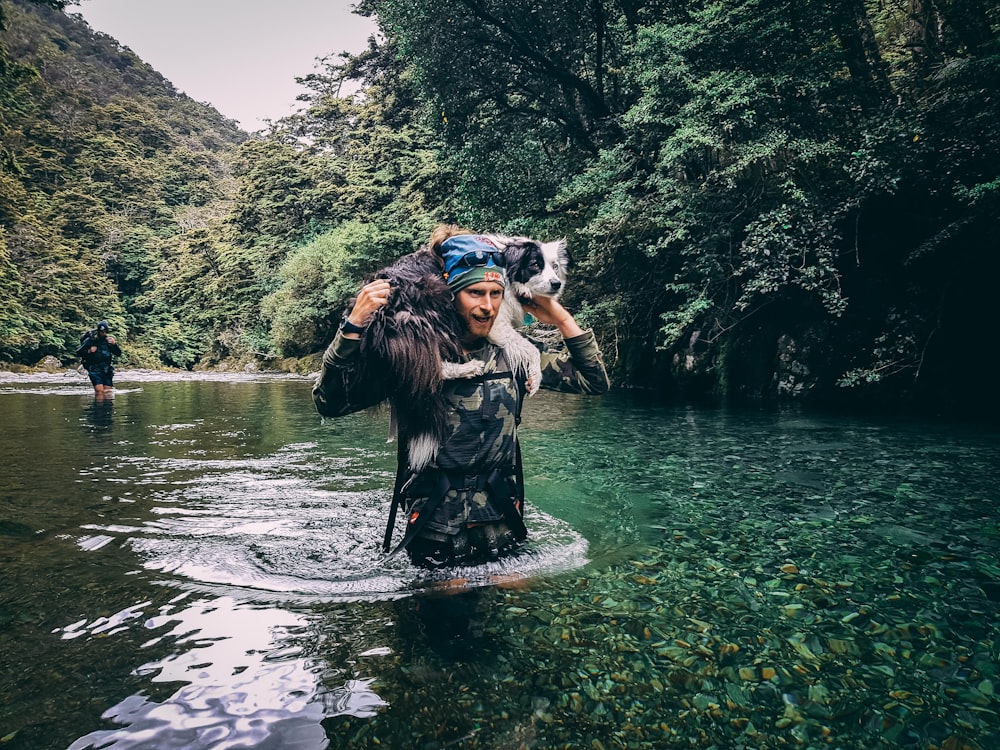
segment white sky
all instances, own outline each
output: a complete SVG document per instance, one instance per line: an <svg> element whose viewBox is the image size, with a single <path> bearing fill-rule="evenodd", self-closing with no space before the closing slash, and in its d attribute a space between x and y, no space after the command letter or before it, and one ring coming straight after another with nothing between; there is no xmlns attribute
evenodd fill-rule
<svg viewBox="0 0 1000 750"><path fill-rule="evenodd" d="M246 131L262 129L264 119L274 120L294 112L301 104L294 99L306 90L295 82L295 77L303 77L314 71L316 59L347 51L355 53L366 49L368 37L376 30L372 20L352 14L353 0L79 0L79 4L67 6L67 13L80 13L92 28L113 37L170 81L176 88L197 101L210 103L225 117L237 120Z"/></svg>

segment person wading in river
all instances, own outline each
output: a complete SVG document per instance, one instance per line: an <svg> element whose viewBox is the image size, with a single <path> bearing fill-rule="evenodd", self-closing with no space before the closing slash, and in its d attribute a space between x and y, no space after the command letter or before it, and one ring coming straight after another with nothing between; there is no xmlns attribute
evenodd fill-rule
<svg viewBox="0 0 1000 750"><path fill-rule="evenodd" d="M113 396L113 380L114 374L113 357L122 355L121 350L114 337L110 335L110 328L108 322L103 320L98 323L96 328L84 334L78 347L75 352L81 359L95 390L95 395L98 399Z"/></svg>
<svg viewBox="0 0 1000 750"><path fill-rule="evenodd" d="M501 348L487 340L505 292L506 278L496 262L498 250L458 227L443 225L436 228L425 251L436 254L462 324L460 343L466 360L477 359L486 364L481 376L444 381L443 388L449 406L447 434L430 466L414 473L402 452L384 548L388 551L395 507L400 503L407 514L407 530L394 552L404 547L415 563L430 566L492 560L526 538L523 485L517 431L526 384L512 373ZM313 387L313 399L321 416L337 417L382 403L390 396L381 383L356 377L360 368L360 337L372 314L386 304L392 291L389 280L379 278L361 287L353 307L323 357L323 367ZM536 297L523 303L538 321L557 327L566 349L552 352L542 345L542 388L576 393L601 394L609 390L609 382L593 332L582 330L571 315L555 298Z"/></svg>

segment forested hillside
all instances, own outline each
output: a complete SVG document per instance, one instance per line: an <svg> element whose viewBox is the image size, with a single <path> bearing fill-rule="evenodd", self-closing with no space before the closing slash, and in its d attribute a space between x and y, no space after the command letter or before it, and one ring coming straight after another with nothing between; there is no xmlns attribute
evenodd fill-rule
<svg viewBox="0 0 1000 750"><path fill-rule="evenodd" d="M149 364L181 358L186 338L174 313L171 285L177 283L193 238L225 217L233 190L230 164L233 148L247 136L213 109L181 95L160 75L111 38L94 33L78 19L66 17L58 0L40 3L0 2L4 30L0 36L2 95L0 102L0 274L0 359L31 364L48 353L66 359L80 333L104 316L127 342L132 362Z"/></svg>
<svg viewBox="0 0 1000 750"><path fill-rule="evenodd" d="M0 0L3 9L0 196L0 358L30 364L48 352L63 356L76 331L100 314L128 331L127 349L164 364L189 367L254 357L263 361L316 354L331 337L344 303L366 273L419 243L437 221L548 238L566 235L576 262L566 302L598 335L617 384L677 394L924 404L941 409L997 406L989 340L998 321L993 290L1000 268L1000 3L985 0L705 1L361 0L358 11L376 17L382 37L358 57L332 57L301 76L307 92L301 112L248 139L209 108L186 99L127 51L54 6ZM347 80L362 86L353 98L339 95Z"/></svg>

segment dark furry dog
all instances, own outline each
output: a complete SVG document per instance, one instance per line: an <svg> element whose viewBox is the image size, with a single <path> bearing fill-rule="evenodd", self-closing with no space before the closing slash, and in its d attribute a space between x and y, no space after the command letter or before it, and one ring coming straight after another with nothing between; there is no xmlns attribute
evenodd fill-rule
<svg viewBox="0 0 1000 750"><path fill-rule="evenodd" d="M389 279L392 289L388 304L375 311L361 336L361 366L358 376L383 382L389 394L394 420L398 425L401 441L405 439L411 468L418 471L433 460L447 429L447 404L442 387L445 380L482 375L482 361L464 362L460 340L465 330L454 304L454 296L442 277L442 266L436 254L425 248L402 257L371 277ZM539 388L541 377L538 349L514 328L524 326L525 314L517 298L530 298L537 295L557 296L563 288L568 260L564 241L544 243L524 237L485 235L505 253L508 284L504 300L488 339L503 348L511 369L526 380L529 395Z"/></svg>
<svg viewBox="0 0 1000 750"><path fill-rule="evenodd" d="M359 377L384 384L389 394L394 425L399 424L400 439L407 441L411 464L416 460L421 468L431 460L446 430L447 405L442 388L445 379L442 362L461 362L463 354L460 343L462 324L454 303L454 296L442 277L441 265L436 256L427 249L403 256L370 279L388 279L392 287L389 302L374 313L361 336Z"/></svg>

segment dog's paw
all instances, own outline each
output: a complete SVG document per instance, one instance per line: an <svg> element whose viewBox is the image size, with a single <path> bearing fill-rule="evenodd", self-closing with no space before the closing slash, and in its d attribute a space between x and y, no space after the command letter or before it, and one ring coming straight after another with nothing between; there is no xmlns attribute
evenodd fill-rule
<svg viewBox="0 0 1000 750"><path fill-rule="evenodd" d="M539 389L541 381L541 373L540 364L536 361L532 361L529 366L526 381L526 390L528 396L534 395Z"/></svg>
<svg viewBox="0 0 1000 750"><path fill-rule="evenodd" d="M485 366L484 362L477 359L462 363L442 362L442 375L445 380L449 380L476 377L483 374Z"/></svg>

